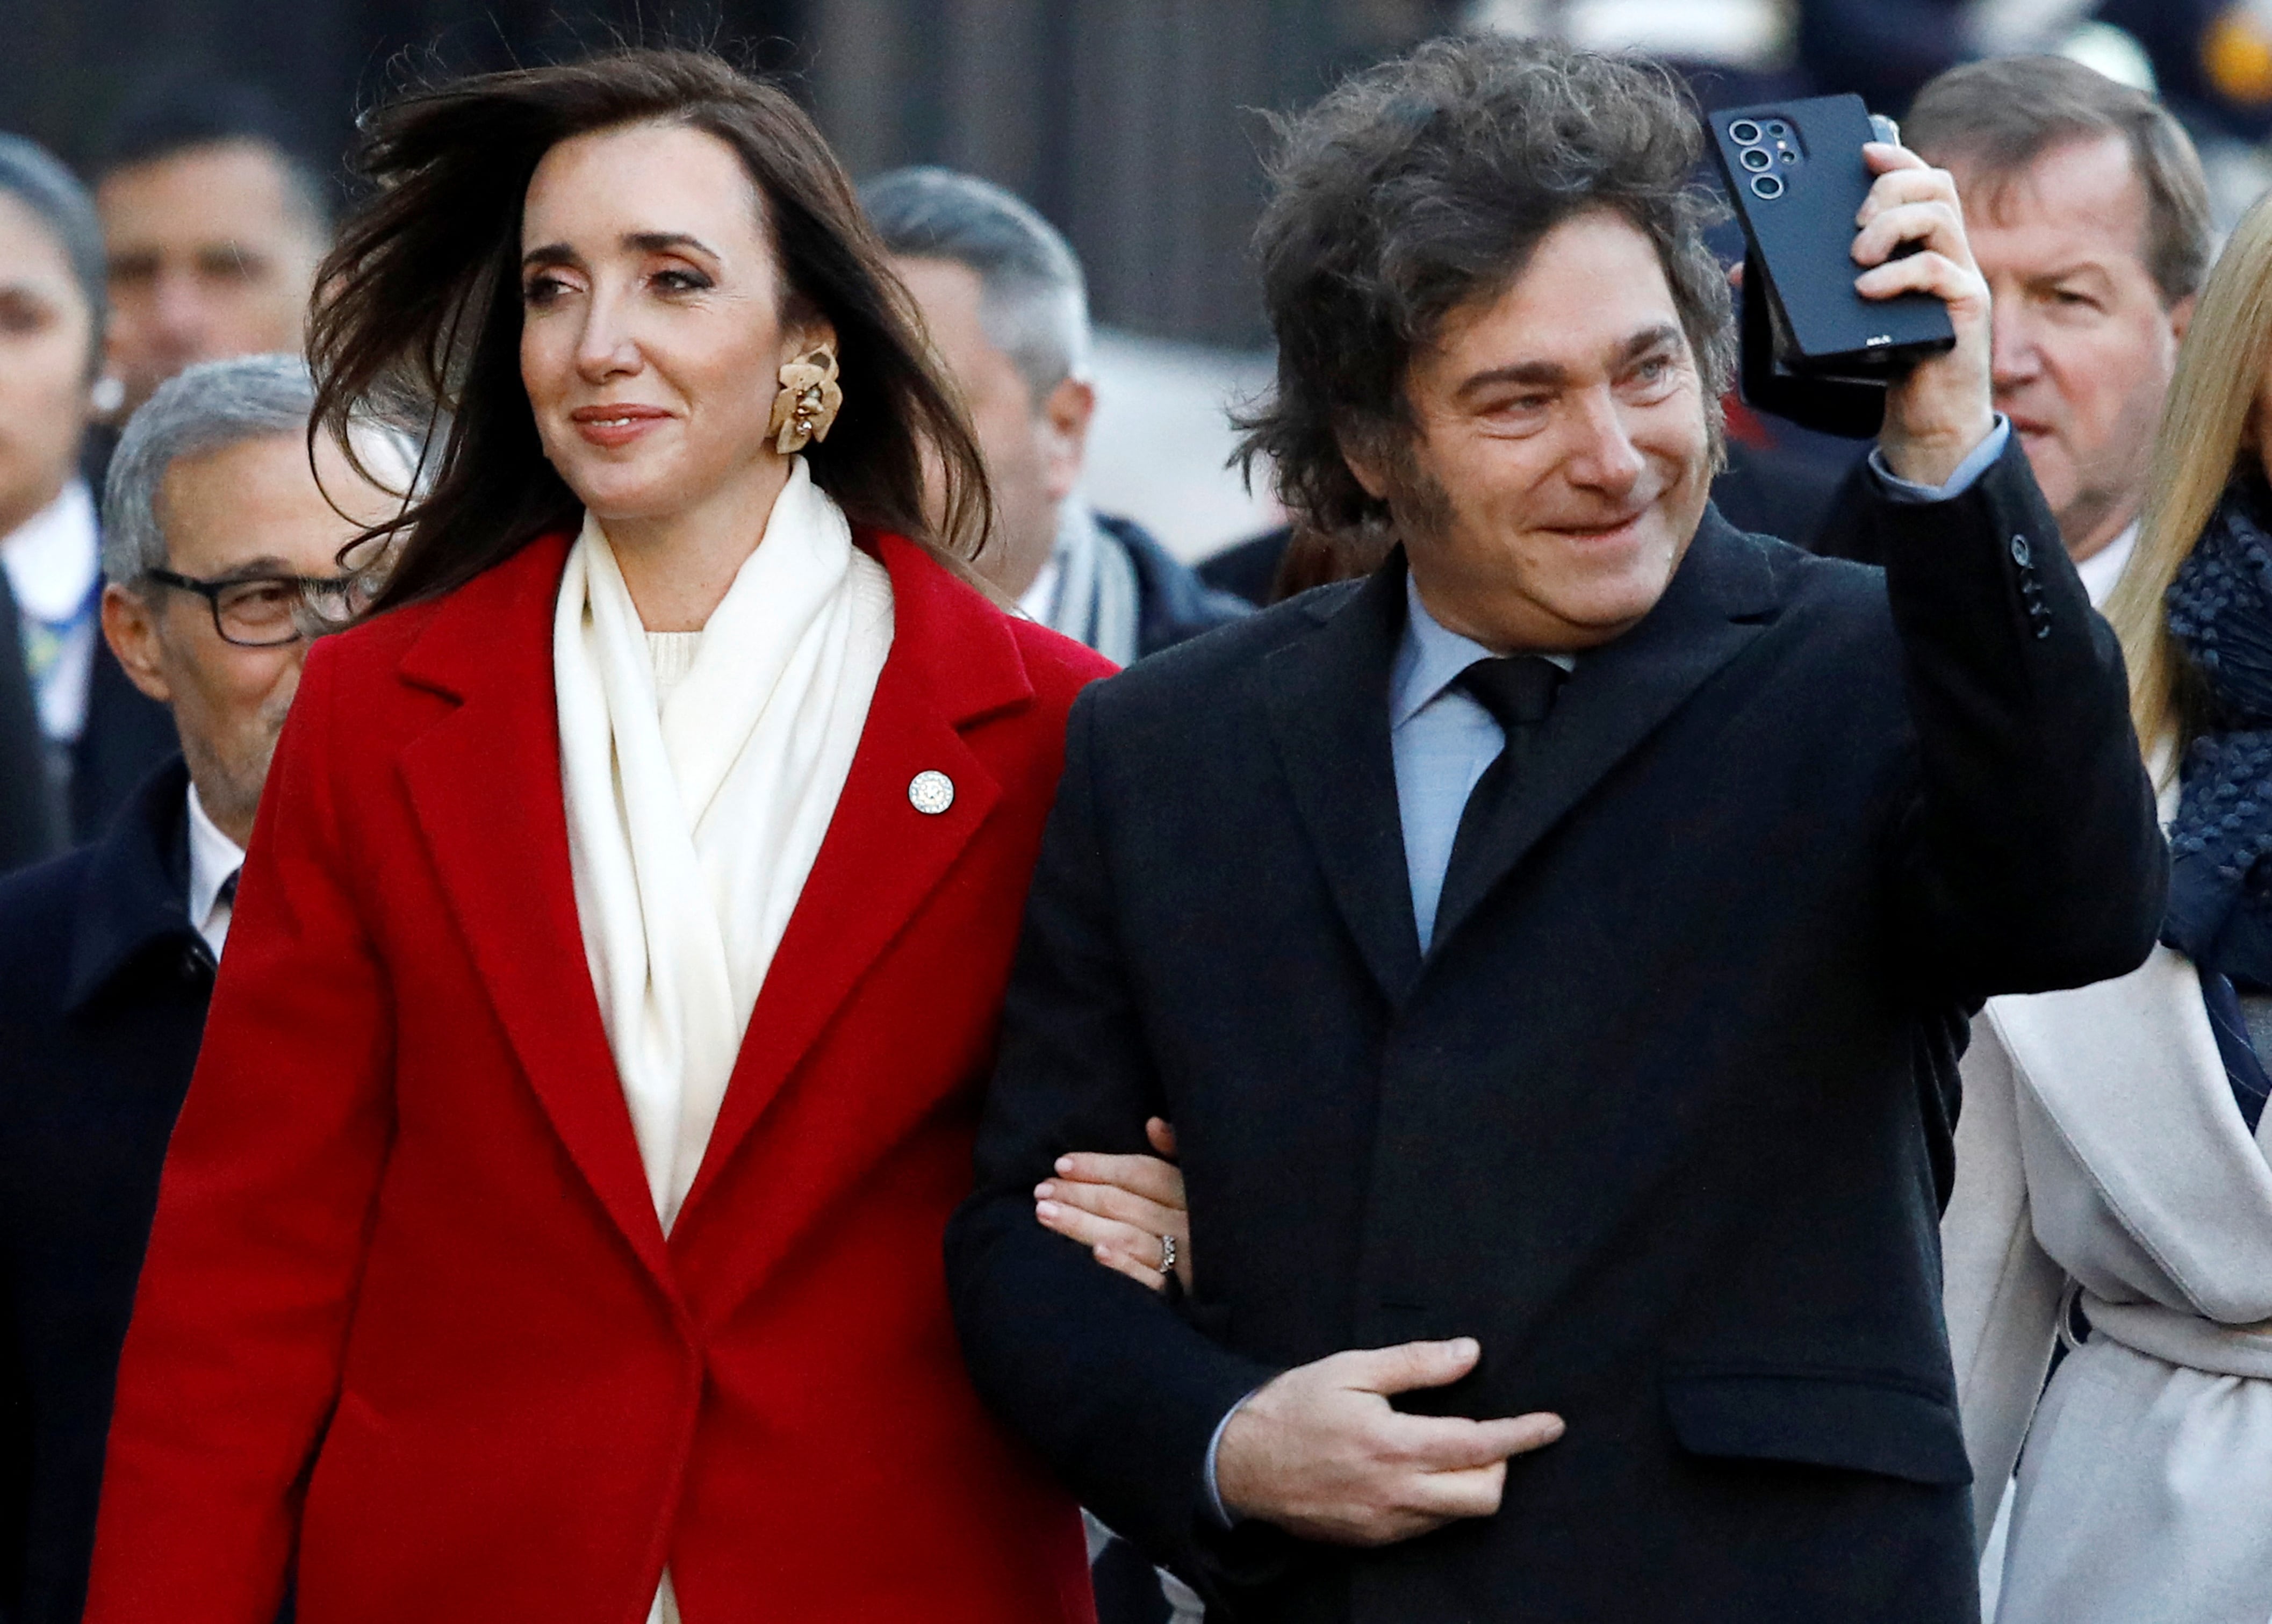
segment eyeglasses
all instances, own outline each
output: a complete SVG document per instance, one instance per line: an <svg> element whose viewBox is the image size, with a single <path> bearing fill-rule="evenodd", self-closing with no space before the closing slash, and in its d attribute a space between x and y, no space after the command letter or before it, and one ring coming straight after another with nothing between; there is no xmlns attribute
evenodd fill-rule
<svg viewBox="0 0 2272 1624"><path fill-rule="evenodd" d="M206 598L219 637L234 646L250 647L280 647L342 628L370 606L373 585L361 573L335 577L312 577L282 574L253 574L205 580L163 569L146 570L145 579Z"/></svg>

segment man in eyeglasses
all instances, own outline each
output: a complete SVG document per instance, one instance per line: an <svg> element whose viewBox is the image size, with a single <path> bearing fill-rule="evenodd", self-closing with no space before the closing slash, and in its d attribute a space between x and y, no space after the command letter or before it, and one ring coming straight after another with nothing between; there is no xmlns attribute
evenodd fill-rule
<svg viewBox="0 0 2272 1624"><path fill-rule="evenodd" d="M311 631L355 608L336 556L388 503L328 441L317 446L312 473L306 436L313 389L298 359L269 355L194 366L163 385L131 421L110 469L106 507L102 632L135 685L170 708L183 752L148 779L96 843L0 880L0 1317L14 1328L0 1390L0 1618L63 1624L80 1616L115 1373L155 1201L165 1147L192 1070L244 845ZM374 443L370 462L393 472L392 446Z"/></svg>

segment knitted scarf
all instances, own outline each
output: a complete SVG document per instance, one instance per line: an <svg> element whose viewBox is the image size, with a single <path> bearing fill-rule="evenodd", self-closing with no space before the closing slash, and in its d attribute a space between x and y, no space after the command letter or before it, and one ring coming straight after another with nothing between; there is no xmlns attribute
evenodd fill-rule
<svg viewBox="0 0 2272 1624"><path fill-rule="evenodd" d="M2214 1026L2236 1028L2217 1032L2244 1114L2253 1126L2264 1104L2262 1068L2244 1063L2227 1038L2242 1037L2234 988L2272 992L2272 496L2259 479L2247 476L2231 487L2166 595L2167 625L2210 695L2211 727L2192 743L2182 765L2180 805L2168 833L2173 865L2161 940L2186 954L2201 972Z"/></svg>

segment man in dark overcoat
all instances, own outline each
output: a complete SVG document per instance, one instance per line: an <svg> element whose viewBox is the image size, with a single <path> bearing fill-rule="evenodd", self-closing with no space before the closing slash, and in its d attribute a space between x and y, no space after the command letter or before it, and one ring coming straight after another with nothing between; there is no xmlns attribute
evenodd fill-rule
<svg viewBox="0 0 2272 1624"><path fill-rule="evenodd" d="M1280 380L1252 434L1300 517L1327 533L1387 528L1401 544L1370 579L1312 593L1091 688L1071 715L1065 772L1035 881L972 1196L947 1239L958 1323L982 1392L1102 1517L1189 1577L1229 1620L1967 1624L1978 1617L1964 1448L1941 1314L1938 1241L1967 1011L1992 992L2076 985L2127 971L2154 944L2166 864L2112 634L2090 610L2016 443L1990 407L1986 304L1949 177L1895 146L1805 155L1875 173L1845 274L1865 298L1922 293L1947 303L1956 341L1893 382L1861 520L1882 542L1882 573L1734 531L1707 505L1730 348L1729 303L1686 188L1700 131L1670 83L1643 64L1491 37L1440 43L1349 81L1289 127L1259 245ZM1144 1152L1149 1118L1172 1119L1189 1193L1190 1291L1171 1303L1035 1220L1034 1193L1067 1151Z"/></svg>
<svg viewBox="0 0 2272 1624"><path fill-rule="evenodd" d="M335 553L357 530L331 503L376 516L372 493L327 443L318 449L325 486L311 472L307 429L314 387L297 357L273 355L204 363L171 378L130 422L110 469L103 628L120 671L170 714L183 752L155 769L95 842L0 879L0 1617L16 1624L77 1624L84 1605L115 1377L154 1209L167 1144L191 1076L233 907L237 867L306 649L303 586L336 577Z"/></svg>

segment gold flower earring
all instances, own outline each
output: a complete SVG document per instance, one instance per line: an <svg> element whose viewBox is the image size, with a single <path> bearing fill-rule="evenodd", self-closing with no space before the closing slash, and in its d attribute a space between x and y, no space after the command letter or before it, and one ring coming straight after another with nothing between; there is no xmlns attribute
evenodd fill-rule
<svg viewBox="0 0 2272 1624"><path fill-rule="evenodd" d="M841 407L843 396L837 381L839 368L833 348L823 344L799 359L783 364L779 373L780 387L774 402L767 432L774 436L777 451L785 456L800 451L810 442L825 440Z"/></svg>

